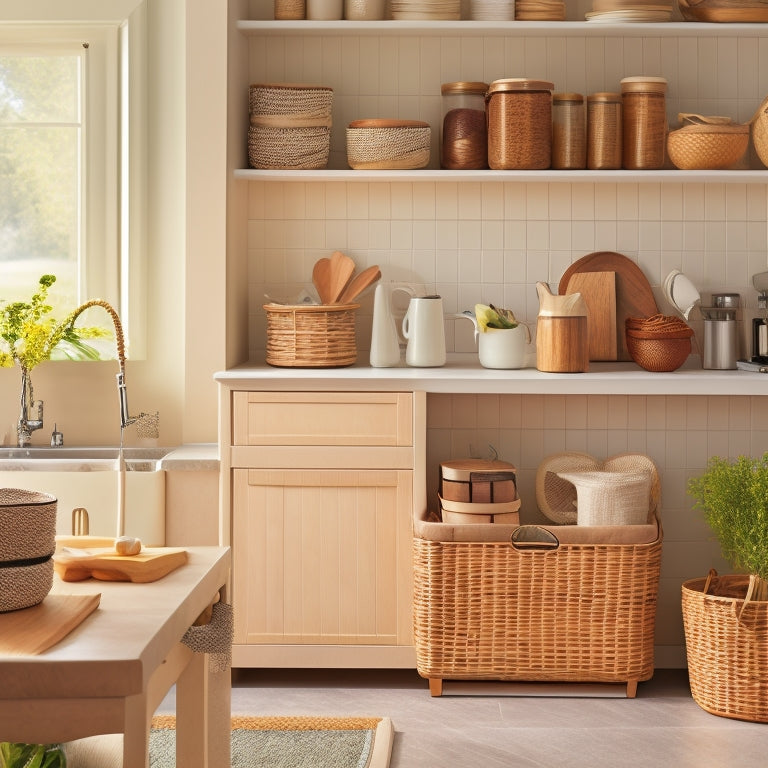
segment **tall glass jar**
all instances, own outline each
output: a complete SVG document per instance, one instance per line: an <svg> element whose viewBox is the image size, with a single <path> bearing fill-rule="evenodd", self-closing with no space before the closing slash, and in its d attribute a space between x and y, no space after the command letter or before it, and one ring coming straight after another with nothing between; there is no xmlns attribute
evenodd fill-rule
<svg viewBox="0 0 768 768"><path fill-rule="evenodd" d="M623 113L623 168L632 170L660 169L664 166L667 130L666 107L666 90L667 82L664 77L625 77L621 82Z"/></svg>
<svg viewBox="0 0 768 768"><path fill-rule="evenodd" d="M484 169L488 167L487 154L487 133L485 107L485 95L489 86L482 82L455 82L443 84L441 88L443 109L443 117L441 135L441 168L463 170L471 169Z"/></svg>
<svg viewBox="0 0 768 768"><path fill-rule="evenodd" d="M586 132L584 98L582 94L576 93L554 93L552 99L552 118L553 124L552 147L552 169L584 169L586 165Z"/></svg>
<svg viewBox="0 0 768 768"><path fill-rule="evenodd" d="M622 165L622 97L620 93L604 92L598 92L588 96L587 105L587 168L594 170L601 170L620 169Z"/></svg>

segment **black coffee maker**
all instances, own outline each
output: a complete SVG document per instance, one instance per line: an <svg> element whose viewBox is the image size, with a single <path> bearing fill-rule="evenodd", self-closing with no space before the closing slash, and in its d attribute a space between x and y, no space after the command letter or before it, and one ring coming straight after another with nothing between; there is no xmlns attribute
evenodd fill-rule
<svg viewBox="0 0 768 768"><path fill-rule="evenodd" d="M753 276L753 286L758 292L758 309L761 313L760 317L754 318L752 324L752 353L751 362L761 364L768 364L768 272L762 272Z"/></svg>

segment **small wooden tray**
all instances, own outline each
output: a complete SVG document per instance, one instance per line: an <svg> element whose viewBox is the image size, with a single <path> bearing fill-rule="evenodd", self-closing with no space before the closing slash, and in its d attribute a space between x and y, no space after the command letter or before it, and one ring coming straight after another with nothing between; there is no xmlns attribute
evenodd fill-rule
<svg viewBox="0 0 768 768"><path fill-rule="evenodd" d="M156 581L187 562L187 552L183 549L161 548L144 548L140 554L132 556L117 555L114 551L83 550L86 554L80 555L70 554L65 551L57 552L54 556L54 569L62 580L72 582L92 578L104 581L128 581L136 583L146 583Z"/></svg>

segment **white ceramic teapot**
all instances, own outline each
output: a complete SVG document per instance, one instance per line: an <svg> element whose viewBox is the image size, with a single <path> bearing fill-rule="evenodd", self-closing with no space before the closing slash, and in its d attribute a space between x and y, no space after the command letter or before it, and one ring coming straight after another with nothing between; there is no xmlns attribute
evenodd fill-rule
<svg viewBox="0 0 768 768"><path fill-rule="evenodd" d="M481 332L474 313L470 309L455 317L468 319L473 323L475 331L475 340L478 346L479 360L482 366L491 369L518 369L526 367L528 354L532 351L530 330L524 323L520 323L514 328L497 328L489 327Z"/></svg>

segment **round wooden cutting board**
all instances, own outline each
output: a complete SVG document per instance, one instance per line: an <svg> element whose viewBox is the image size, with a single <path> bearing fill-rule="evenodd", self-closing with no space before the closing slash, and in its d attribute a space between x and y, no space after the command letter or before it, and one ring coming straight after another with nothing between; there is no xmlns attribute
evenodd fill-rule
<svg viewBox="0 0 768 768"><path fill-rule="evenodd" d="M614 252L597 252L586 255L575 262L564 272L559 284L558 292L562 295L572 292L568 288L573 276L577 274L600 272L615 272L615 290L616 360L627 361L632 359L627 350L625 331L625 320L629 317L646 317L659 312L650 284L639 266L630 259L622 254Z"/></svg>

